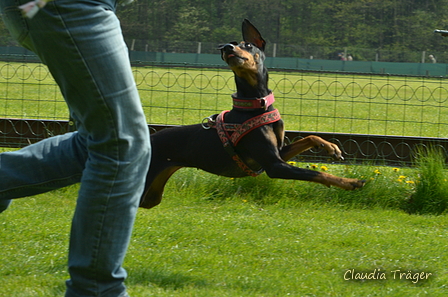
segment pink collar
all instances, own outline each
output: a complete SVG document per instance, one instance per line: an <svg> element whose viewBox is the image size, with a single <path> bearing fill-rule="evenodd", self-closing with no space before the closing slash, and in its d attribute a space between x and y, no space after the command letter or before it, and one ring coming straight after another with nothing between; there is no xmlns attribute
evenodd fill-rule
<svg viewBox="0 0 448 297"><path fill-rule="evenodd" d="M268 107L274 103L275 99L273 94L272 92L267 96L262 98L246 99L240 99L236 97L236 93L232 94L233 103L233 107L235 108L244 109L263 109L267 110Z"/></svg>

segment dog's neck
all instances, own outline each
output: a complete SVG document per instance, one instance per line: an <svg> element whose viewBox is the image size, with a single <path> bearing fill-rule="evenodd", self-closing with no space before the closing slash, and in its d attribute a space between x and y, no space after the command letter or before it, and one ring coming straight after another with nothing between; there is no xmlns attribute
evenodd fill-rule
<svg viewBox="0 0 448 297"><path fill-rule="evenodd" d="M271 92L268 87L268 73L266 68L262 67L262 70L257 73L257 83L254 85L249 84L246 80L235 75L235 80L237 91L236 93L238 98L244 98L249 99L254 98L262 98L268 96Z"/></svg>

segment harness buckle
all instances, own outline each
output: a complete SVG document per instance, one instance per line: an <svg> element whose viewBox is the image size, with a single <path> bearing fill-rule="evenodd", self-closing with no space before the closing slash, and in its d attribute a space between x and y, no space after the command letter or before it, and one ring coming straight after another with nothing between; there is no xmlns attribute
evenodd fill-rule
<svg viewBox="0 0 448 297"><path fill-rule="evenodd" d="M203 119L201 124L203 129L207 130L211 128L211 126L209 126L209 121L211 120L210 117L207 117Z"/></svg>
<svg viewBox="0 0 448 297"><path fill-rule="evenodd" d="M203 119L201 124L203 129L207 130L210 129L216 125L216 116L218 115L211 115L213 116L206 117Z"/></svg>
<svg viewBox="0 0 448 297"><path fill-rule="evenodd" d="M266 97L261 98L259 99L260 101L260 106L266 110L267 110L268 106L267 105L268 103Z"/></svg>

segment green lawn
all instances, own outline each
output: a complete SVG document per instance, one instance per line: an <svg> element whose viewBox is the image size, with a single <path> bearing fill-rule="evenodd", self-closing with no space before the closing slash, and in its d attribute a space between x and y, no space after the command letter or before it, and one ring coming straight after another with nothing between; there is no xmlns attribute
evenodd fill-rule
<svg viewBox="0 0 448 297"><path fill-rule="evenodd" d="M380 296L446 296L448 279L447 256L448 239L446 233L448 222L448 216L410 215L396 208L370 202L378 188L378 198L393 183L405 190L410 185L396 179L398 175L409 174L405 179L412 180L412 171L396 172L391 168L368 168L375 176L365 190L349 192L298 181L271 180L264 176L235 180L217 177L192 169L183 169L170 180L162 204L151 210L140 209L129 250L124 265L130 274L127 283L131 296ZM74 209L77 187L73 186L47 194L15 201L9 210L0 215L0 262L0 284L3 296L62 296L64 289L64 281L68 276L66 270L66 258L71 215ZM375 274L378 279L383 272L386 279L351 280L357 273ZM423 272L429 279L416 279ZM351 201L350 196L357 197L357 202ZM329 172L340 169L329 167Z"/></svg>
<svg viewBox="0 0 448 297"><path fill-rule="evenodd" d="M299 164L341 176L367 179L366 187L352 192L299 181L271 180L265 174L257 178L233 179L218 177L193 169L184 169L174 175L167 185L164 201L156 209L139 211L125 266L129 273L127 284L131 296L355 296L446 296L448 292L447 215L410 215L405 212L414 201L412 196L421 177L420 172L410 168L400 168L323 164ZM271 86L276 95L276 107L280 109L288 130L446 137L447 93L440 79L402 78L271 72ZM74 186L39 196L16 200L8 210L0 215L0 296L62 296L65 289L68 236L78 188ZM231 70L148 68L135 68L135 74L148 122L154 124L188 124L200 122L202 118L230 107L234 85ZM0 117L67 119L68 111L54 83L42 66L0 63ZM429 178L446 188L446 171ZM386 279L353 280L352 271L354 279L360 273ZM414 279L422 273L429 279Z"/></svg>

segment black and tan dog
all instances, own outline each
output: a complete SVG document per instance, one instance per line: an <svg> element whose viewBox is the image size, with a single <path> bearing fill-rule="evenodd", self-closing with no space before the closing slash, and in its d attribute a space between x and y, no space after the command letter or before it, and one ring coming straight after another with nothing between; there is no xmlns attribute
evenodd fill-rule
<svg viewBox="0 0 448 297"><path fill-rule="evenodd" d="M274 96L268 88L268 70L263 66L265 42L258 31L248 20L244 20L242 27L244 41L239 44L231 43L220 46L222 58L234 72L237 90L233 96L233 109L211 117L203 124L183 126L166 129L151 135L152 149L152 158L140 206L146 208L154 207L160 203L166 182L174 172L183 167L195 167L214 174L230 177L254 176L264 171L270 178L291 179L309 181L350 190L362 187L365 181L338 177L322 172L299 168L288 164L287 160L313 147L322 147L332 156L337 159L343 159L339 147L316 136L309 136L284 147L284 126L277 110L273 108Z"/></svg>

